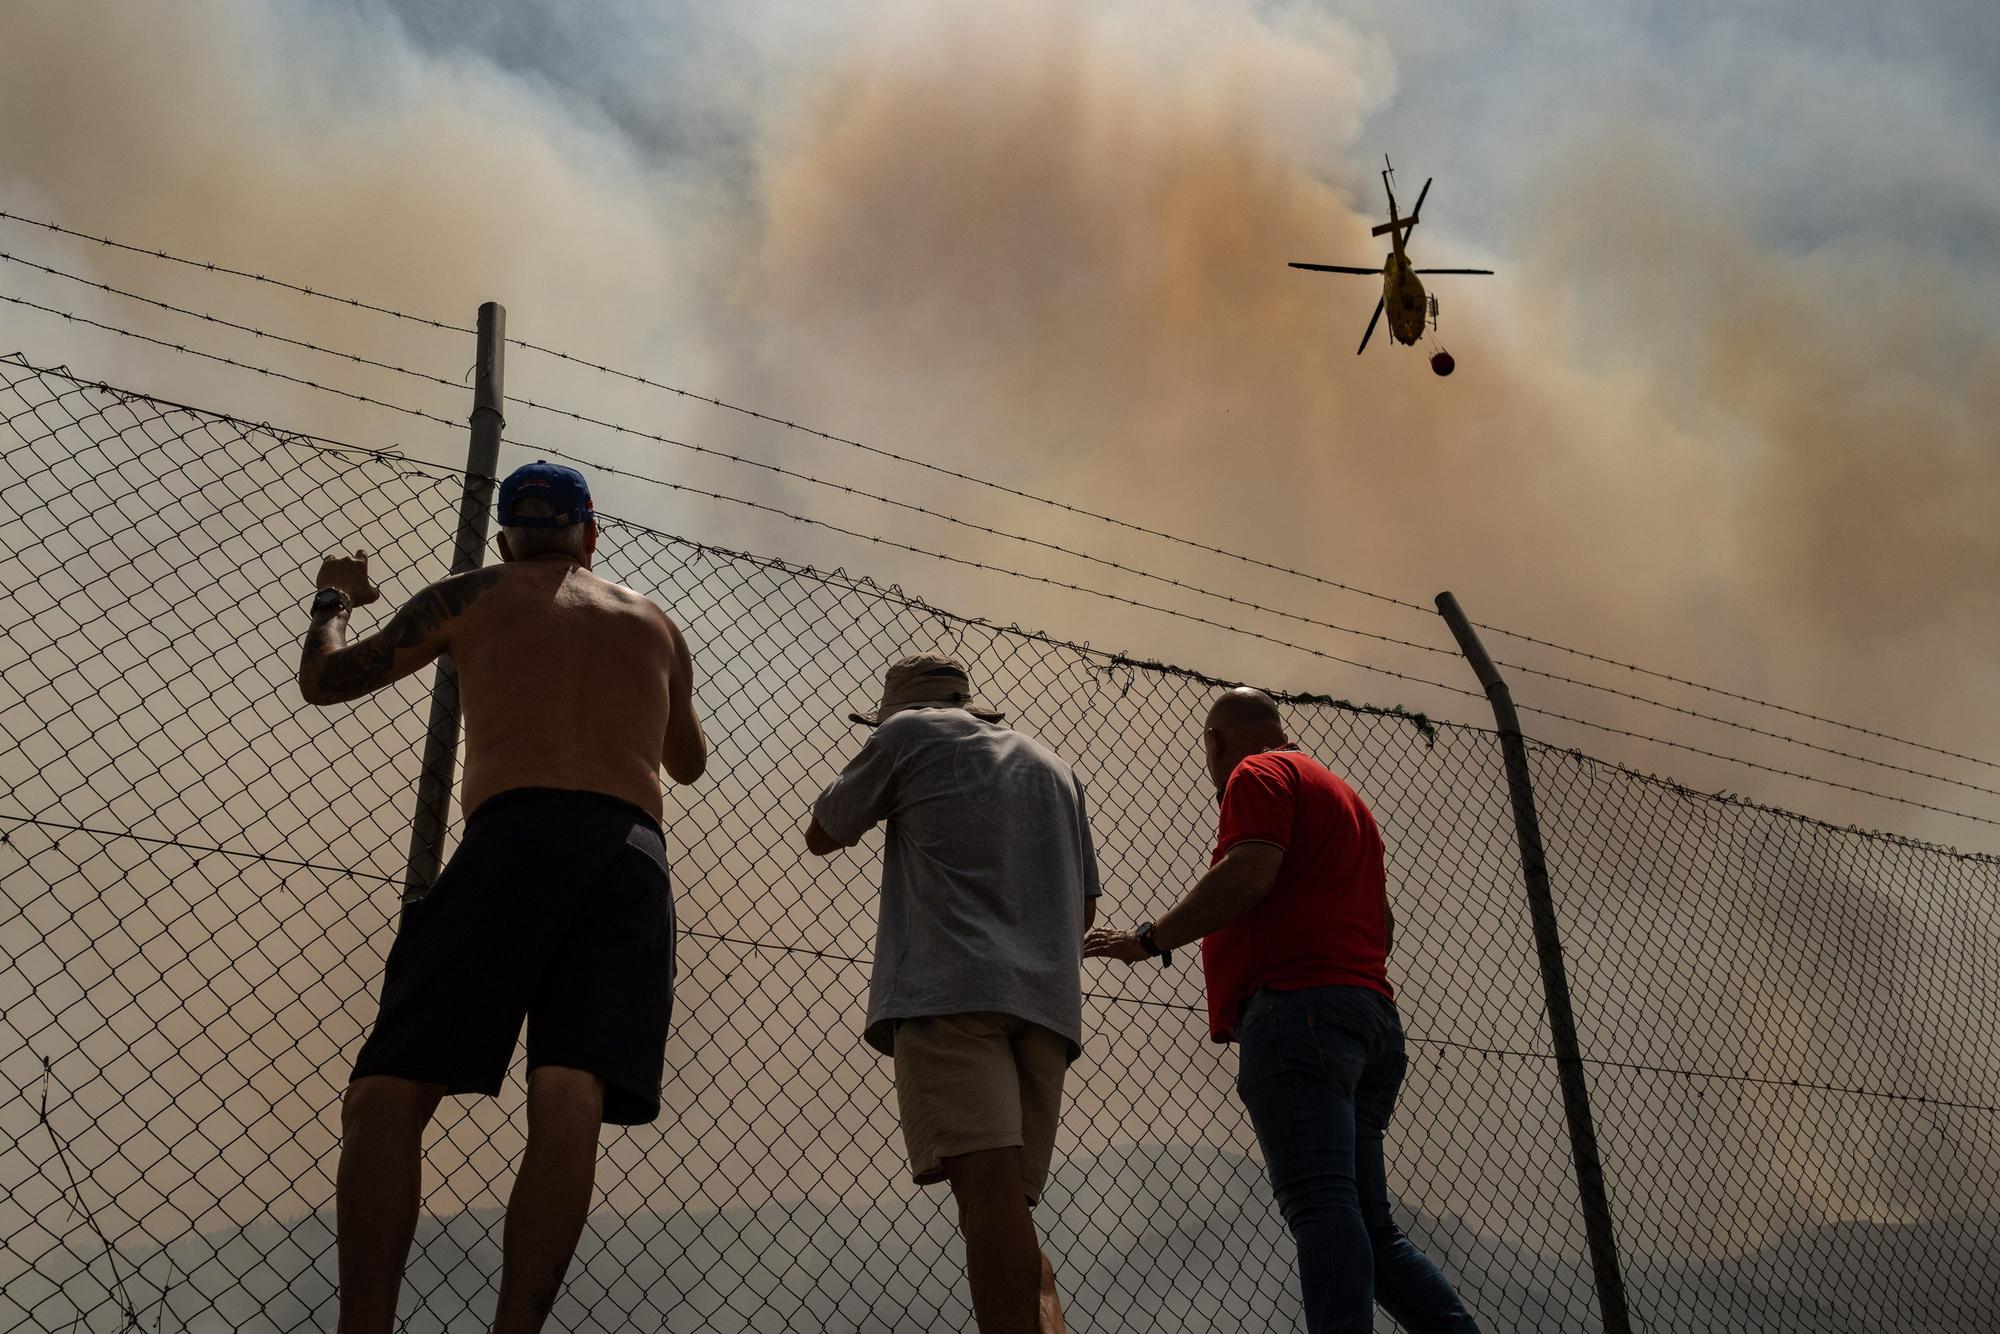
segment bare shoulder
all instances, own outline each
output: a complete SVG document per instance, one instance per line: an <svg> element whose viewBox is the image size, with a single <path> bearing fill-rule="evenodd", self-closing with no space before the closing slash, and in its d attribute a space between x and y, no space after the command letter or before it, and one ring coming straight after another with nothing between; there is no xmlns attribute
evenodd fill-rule
<svg viewBox="0 0 2000 1334"><path fill-rule="evenodd" d="M674 619L650 597L625 585L597 576L599 591L607 604L636 618L661 635L677 650L683 643L681 631Z"/></svg>
<svg viewBox="0 0 2000 1334"><path fill-rule="evenodd" d="M637 590L598 574L586 568L574 573L587 577L595 593L610 603L623 606L652 605L651 599Z"/></svg>
<svg viewBox="0 0 2000 1334"><path fill-rule="evenodd" d="M638 614L661 620L667 620L666 614L653 599L641 592L623 584L599 577L602 593L615 604L633 611Z"/></svg>

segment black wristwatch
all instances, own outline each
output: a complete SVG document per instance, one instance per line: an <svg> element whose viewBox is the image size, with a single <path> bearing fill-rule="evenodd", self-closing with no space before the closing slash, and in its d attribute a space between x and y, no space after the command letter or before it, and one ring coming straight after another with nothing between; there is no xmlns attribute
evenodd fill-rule
<svg viewBox="0 0 2000 1334"><path fill-rule="evenodd" d="M1154 922L1148 921L1138 925L1134 932L1134 937L1150 957L1158 958L1163 969L1172 962L1172 951L1159 948L1154 939Z"/></svg>
<svg viewBox="0 0 2000 1334"><path fill-rule="evenodd" d="M352 612L352 602L346 593L336 588L321 588L317 592L310 605L311 614L316 618L326 614Z"/></svg>

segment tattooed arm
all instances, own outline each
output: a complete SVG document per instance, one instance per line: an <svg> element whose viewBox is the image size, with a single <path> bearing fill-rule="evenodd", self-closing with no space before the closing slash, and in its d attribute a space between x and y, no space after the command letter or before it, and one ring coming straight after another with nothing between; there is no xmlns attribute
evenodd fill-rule
<svg viewBox="0 0 2000 1334"><path fill-rule="evenodd" d="M317 616L305 639L298 679L305 702L323 706L357 699L422 668L448 649L451 622L501 575L497 569L479 569L448 578L418 593L378 630L350 645L347 641L348 615L345 611ZM321 587L340 587L356 605L364 605L379 595L366 581L365 556L355 561L329 560L321 571Z"/></svg>

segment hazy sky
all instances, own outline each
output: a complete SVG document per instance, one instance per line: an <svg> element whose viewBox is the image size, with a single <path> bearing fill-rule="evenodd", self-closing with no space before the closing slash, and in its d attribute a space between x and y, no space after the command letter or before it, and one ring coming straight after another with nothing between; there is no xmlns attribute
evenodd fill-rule
<svg viewBox="0 0 2000 1334"><path fill-rule="evenodd" d="M512 333L699 391L1420 604L1451 587L1477 618L1976 756L2000 756L2000 713L1990 705L2000 474L1999 20L1988 5L1460 6L1445 12L1389 4L599 5L578 13L525 0L219 0L164 9L30 2L13 13L0 106L18 132L0 146L0 207L461 321L489 297L509 306ZM517 351L509 390L893 495L1303 615L1449 649L1436 618L1162 545ZM940 604L1271 683L1485 719L1483 703L1238 636L967 570L638 483L602 479L601 504L678 532L893 578ZM1253 627L1272 637L1465 687L1463 663L1274 617L515 406L509 437L776 504L851 527ZM1824 727L1496 638L1496 654L1960 780L1952 787L1515 673L1520 702L2000 819L2000 770ZM445 459L461 450L456 433L3 307L0 344L155 392ZM8 253L456 379L471 359L465 341L0 224ZM1420 262L1493 266L1501 276L1437 281L1456 376L1436 381L1413 350L1352 352L1375 295L1368 280L1296 273L1285 260L1378 263L1381 155L1395 156L1403 198L1438 177L1414 243ZM1529 715L1537 736L1832 818L1988 849L2000 831ZM275 348L4 264L1 290L457 417L465 404L448 391Z"/></svg>
<svg viewBox="0 0 2000 1334"><path fill-rule="evenodd" d="M2000 13L1991 4L1676 6L1114 3L554 6L534 0L199 0L168 6L16 0L0 58L0 208L465 324L483 299L505 302L513 335L988 478L1417 603L1450 587L1478 619L1997 761L2000 714L1990 703L2000 569ZM951 609L1274 685L1488 721L1484 703L1352 664L1473 686L1436 617L1187 551L514 349L505 467L546 446L905 542L1246 626L1350 662L923 557L599 471L602 508L691 538L873 575ZM1782 1046L1804 1060L1924 1061L1978 1084L1978 941L1991 935L1977 880L1908 884L1884 842L1822 866L1807 827L1745 819L1758 852L1639 816L1565 903L1573 947L1644 1001L1684 980L1648 967L1726 862L1760 890L1717 911L1744 926L1698 964L1729 992L1587 1013L1621 1042L1722 1038L1716 1063ZM1519 912L1503 868L1511 832L1477 768L1464 766L1395 852L1414 920L1398 961L1420 1038L1539 1015L1528 955L1464 919L1467 892ZM2000 820L2000 768L1861 736L1493 636L1495 654L1956 780L1958 786L1818 753L1509 669L1519 701ZM463 432L228 369L0 302L0 352L239 415L445 461L462 458ZM1726 1187L1705 1242L1755 1234L1800 1199L1839 1217L1890 1218L1985 1176L1991 1145L1927 1158L1935 1131L1901 1105L1842 1122L1879 1152L1759 1103L1735 1120L1814 1150L1762 1168L1766 1195ZM458 382L472 362L469 340L0 222L0 252ZM1418 261L1497 268L1499 276L1438 281L1452 379L1385 341L1352 355L1376 292L1368 280L1297 273L1287 259L1376 264L1384 152L1406 201L1432 175ZM253 339L0 261L0 291L458 420L467 395ZM1828 818L1992 851L1999 830L1527 714L1536 737ZM530 397L1091 552L1242 600L1417 643L1417 649L1313 626L534 410ZM302 1172L298 1210L317 1207L337 1068L292 1050L258 1077L297 1086L258 1123L310 1129L254 1172ZM313 973L287 1004L338 1020L312 1040L330 1050L354 1039L368 1007L360 941L386 939L389 903L315 944L353 957ZM159 978L193 1023L241 1003L248 947ZM887 1079L860 1049L834 1046L858 1138L882 1173ZM1502 1154L1407 1117L1410 1149L1447 1184L1513 1170ZM676 1042L731 1022L728 951L702 948ZM782 635L753 616L710 639L707 666L753 661ZM1454 1078L1492 1078L1434 1048L1412 1101L1463 1106ZM177 902L104 862L112 906L141 924ZM1405 774L1363 745L1352 754L1365 790L1393 817ZM1602 1099L1607 1139L1654 1122L1650 1085ZM1653 1154L1660 1177L1707 1189L1693 1136ZM866 935L867 862L838 867L846 928ZM1150 716L1106 740L1151 757L1179 734ZM333 765L295 787L303 832L340 824L316 803ZM765 848L792 812L771 796L736 857ZM1120 884L1119 913L1174 878L1151 869ZM262 923L188 874L174 893ZM346 540L374 546L389 521L355 506ZM1098 780L1177 782L1169 758ZM1550 776L1551 850L1563 858L1565 794ZM1120 836L1163 861L1178 855L1145 824ZM1459 814L1485 841L1462 886ZM1226 1098L1226 1061L1200 1046L1200 1073ZM258 911L304 913L251 877ZM737 877L694 856L686 886Z"/></svg>

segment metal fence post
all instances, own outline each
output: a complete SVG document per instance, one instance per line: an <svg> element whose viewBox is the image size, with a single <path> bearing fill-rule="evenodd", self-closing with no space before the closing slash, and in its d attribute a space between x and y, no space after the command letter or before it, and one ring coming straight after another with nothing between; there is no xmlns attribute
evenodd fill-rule
<svg viewBox="0 0 2000 1334"><path fill-rule="evenodd" d="M451 573L456 574L480 567L483 562L504 416L503 368L505 337L505 310L499 303L487 302L478 310L474 402L470 423L470 438ZM439 873L455 768L460 720L460 707L456 666L447 653L437 660L416 809L413 817L403 894L406 902L426 894Z"/></svg>
<svg viewBox="0 0 2000 1334"><path fill-rule="evenodd" d="M1454 596L1449 591L1438 594L1435 601L1491 702L1498 728L1534 929L1547 1010L1604 1334L1630 1334L1631 1326L1580 1051L1524 741L1510 692Z"/></svg>

